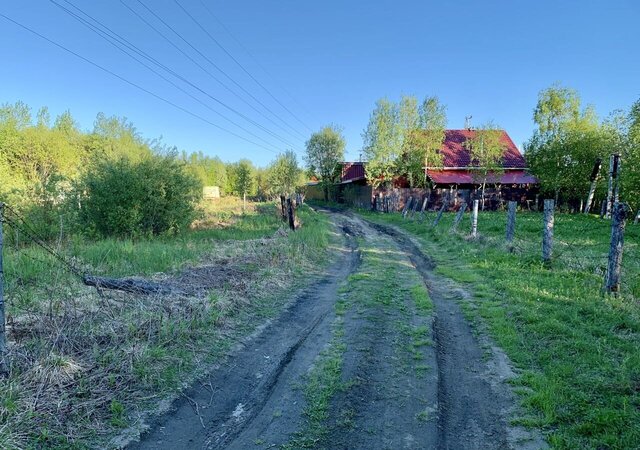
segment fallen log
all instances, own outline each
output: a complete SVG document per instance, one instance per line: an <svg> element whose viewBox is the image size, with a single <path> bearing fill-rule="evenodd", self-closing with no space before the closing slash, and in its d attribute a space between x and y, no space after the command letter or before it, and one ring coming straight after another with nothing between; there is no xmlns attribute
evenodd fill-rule
<svg viewBox="0 0 640 450"><path fill-rule="evenodd" d="M91 286L101 289L117 290L137 294L172 294L179 293L175 288L169 285L161 283L147 281L147 280L131 278L110 278L86 275L83 278L84 285Z"/></svg>

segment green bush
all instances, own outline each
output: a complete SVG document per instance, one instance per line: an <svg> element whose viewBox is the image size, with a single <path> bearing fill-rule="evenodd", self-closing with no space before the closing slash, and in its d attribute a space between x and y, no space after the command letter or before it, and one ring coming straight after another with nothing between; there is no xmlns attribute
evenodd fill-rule
<svg viewBox="0 0 640 450"><path fill-rule="evenodd" d="M91 235L124 237L128 236L155 235L167 232L177 232L189 226L196 216L197 212L196 205L201 196L201 184L194 176L185 170L184 164L173 155L162 156L154 155L137 162L126 159L100 162L83 174L78 185L78 201L80 222Z"/></svg>

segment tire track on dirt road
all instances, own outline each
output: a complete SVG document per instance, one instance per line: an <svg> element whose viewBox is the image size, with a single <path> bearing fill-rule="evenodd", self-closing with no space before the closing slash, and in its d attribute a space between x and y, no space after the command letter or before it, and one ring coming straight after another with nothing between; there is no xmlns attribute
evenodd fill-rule
<svg viewBox="0 0 640 450"><path fill-rule="evenodd" d="M129 448L138 449L254 448L258 436L269 436L273 445L285 444L290 433L299 428L302 419L303 395L295 386L330 339L332 323L335 315L333 309L339 285L358 265L357 243L347 226L339 228L344 240L344 247L336 250L341 254L325 276L298 294L287 309L248 340L229 359L227 365L214 371L196 386L187 391L183 397L174 403L173 411L157 420L140 442L132 443ZM214 393L203 386L214 386Z"/></svg>
<svg viewBox="0 0 640 450"><path fill-rule="evenodd" d="M435 308L434 321L434 339L437 350L438 376L438 431L437 448L454 450L477 449L539 449L547 447L542 438L534 433L510 426L507 421L514 410L514 399L504 381L514 375L507 363L502 369L489 368L485 354L457 302L461 298L461 290L453 286L450 281L434 273L435 263L425 255L411 238L395 227L382 225L363 219L372 228L391 237L408 256L427 286Z"/></svg>

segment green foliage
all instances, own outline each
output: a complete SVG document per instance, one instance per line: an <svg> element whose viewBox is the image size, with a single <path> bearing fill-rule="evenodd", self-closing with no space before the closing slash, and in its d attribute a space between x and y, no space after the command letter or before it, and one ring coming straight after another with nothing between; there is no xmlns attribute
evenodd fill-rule
<svg viewBox="0 0 640 450"><path fill-rule="evenodd" d="M329 185L339 181L339 164L344 160L345 140L340 129L334 125L329 125L319 131L312 134L310 138L306 143L306 161L310 175L315 176L322 182L325 194L325 200L328 200L328 195Z"/></svg>
<svg viewBox="0 0 640 450"><path fill-rule="evenodd" d="M210 157L205 155L201 152L195 152L188 155L183 152L182 159L187 165L188 170L198 178L204 186L217 186L224 189L227 184L227 168L224 162L218 157Z"/></svg>
<svg viewBox="0 0 640 450"><path fill-rule="evenodd" d="M243 159L236 164L234 168L233 191L242 197L246 197L246 195L251 194L254 187L254 178L253 174L254 168L252 164L249 160Z"/></svg>
<svg viewBox="0 0 640 450"><path fill-rule="evenodd" d="M296 154L291 150L277 156L276 160L272 162L267 171L267 177L269 190L272 195L285 194L290 194L294 192L296 187L300 184L300 176L302 171L298 164Z"/></svg>
<svg viewBox="0 0 640 450"><path fill-rule="evenodd" d="M427 183L424 170L425 165L436 167L442 165L442 156L438 153L443 141L446 124L445 108L436 97L427 97L419 107L416 97L403 95L398 105L386 99L378 100L363 135L363 151L367 158L367 176L374 185L388 184L398 177L405 176L411 187L423 187Z"/></svg>
<svg viewBox="0 0 640 450"><path fill-rule="evenodd" d="M464 146L469 149L471 162L476 168L473 172L477 182L481 184L482 188L482 207L484 210L484 191L489 175L498 176L503 173L503 158L506 145L502 140L502 130L490 122L483 125L477 129L473 138L466 140Z"/></svg>
<svg viewBox="0 0 640 450"><path fill-rule="evenodd" d="M599 179L606 179L608 168L608 158L614 151L622 155L622 199L640 207L638 197L640 193L640 145L635 137L634 118L638 116L637 103L628 113L616 112L603 122L599 122L592 108L581 109L580 97L575 91L558 86L553 86L541 92L534 114L534 120L538 127L531 138L525 145L528 165L533 173L540 181L542 193L555 195L557 200L573 200L585 198L589 189L591 172L596 159L600 158L603 162ZM605 183L600 183L596 198L605 198Z"/></svg>
<svg viewBox="0 0 640 450"><path fill-rule="evenodd" d="M100 162L84 174L78 184L79 215L81 223L89 231L101 236L120 236L155 235L170 231L175 232L187 228L196 216L196 203L201 195L201 186L197 179L186 171L183 163L172 154L164 156L150 156L137 163L124 158L115 161L107 160Z"/></svg>
<svg viewBox="0 0 640 450"><path fill-rule="evenodd" d="M402 137L399 119L400 114L398 106L384 97L377 101L366 128L362 135L363 141L363 152L367 160L366 170L368 179L373 185L390 184L397 173L397 163L402 151Z"/></svg>

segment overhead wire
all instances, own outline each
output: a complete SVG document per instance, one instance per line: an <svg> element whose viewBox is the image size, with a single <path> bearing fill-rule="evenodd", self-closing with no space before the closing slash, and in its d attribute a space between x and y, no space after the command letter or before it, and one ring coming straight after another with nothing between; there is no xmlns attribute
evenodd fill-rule
<svg viewBox="0 0 640 450"><path fill-rule="evenodd" d="M106 40L112 39L131 50L200 92L221 106L242 118L263 131L272 137L289 146L294 144L275 133L224 102L215 97L161 62L138 47L78 7L68 0L62 0L74 8L97 24L97 26L107 31L105 32L78 15L61 5L56 0L48 0L52 3L74 18L79 21ZM212 110L217 114L257 138L257 136L239 125L217 111ZM125 51L116 44L109 42L124 53L139 62L139 60ZM156 71L145 65L145 67L158 75ZM170 83L175 87L177 86L163 77L166 81ZM109 35L109 39L104 38L104 34Z"/></svg>
<svg viewBox="0 0 640 450"><path fill-rule="evenodd" d="M247 95L259 104L266 108L264 104L249 92L210 58L203 53L165 20L148 6L140 0L134 0L138 3L151 15L168 29L179 39L230 81ZM281 130L285 131L282 127L255 108L216 77L204 68L187 53L164 34L145 19L136 11L128 5L122 0L119 1L137 16L141 20L158 34L166 41L187 58L224 87L243 101ZM279 118L276 114L272 112L275 116Z"/></svg>
<svg viewBox="0 0 640 450"><path fill-rule="evenodd" d="M257 79L233 56L209 31L181 4L177 0L173 0L176 5L209 37L211 41L215 43L229 58L233 60L236 65L241 68L244 73L246 74L271 97L275 101L297 121L310 131L312 130L296 115L288 108L276 97L272 94L270 90ZM135 1L141 2L141 0L137 0Z"/></svg>
<svg viewBox="0 0 640 450"><path fill-rule="evenodd" d="M256 64L279 88L283 92L295 103L309 115L311 114L307 108L279 81L276 78L271 72L266 69L254 55L231 31L224 23L224 22L215 15L203 0L198 0L201 5L207 12L221 27L229 36Z"/></svg>
<svg viewBox="0 0 640 450"><path fill-rule="evenodd" d="M189 81L151 56L147 54L134 45L129 43L107 27L96 21L102 27L108 32L103 31L75 13L54 0L49 1L54 4L95 33L103 39L120 51L124 53L165 81L216 114L248 134L277 150L278 147L234 121L222 114L200 99L184 89L124 49L114 42L115 41L156 65L187 84L192 85ZM95 21L91 16L85 14L86 16ZM75 7L71 2L65 1ZM219 104L223 103L215 99Z"/></svg>
<svg viewBox="0 0 640 450"><path fill-rule="evenodd" d="M91 60L36 31L29 27L18 22L2 13L0 13L0 17L29 32L62 50L76 57L110 75L135 88L183 112L208 124L229 134L273 153L273 150L263 145L234 132L211 121L198 114L191 111L151 91L136 83L129 80L123 76Z"/></svg>

